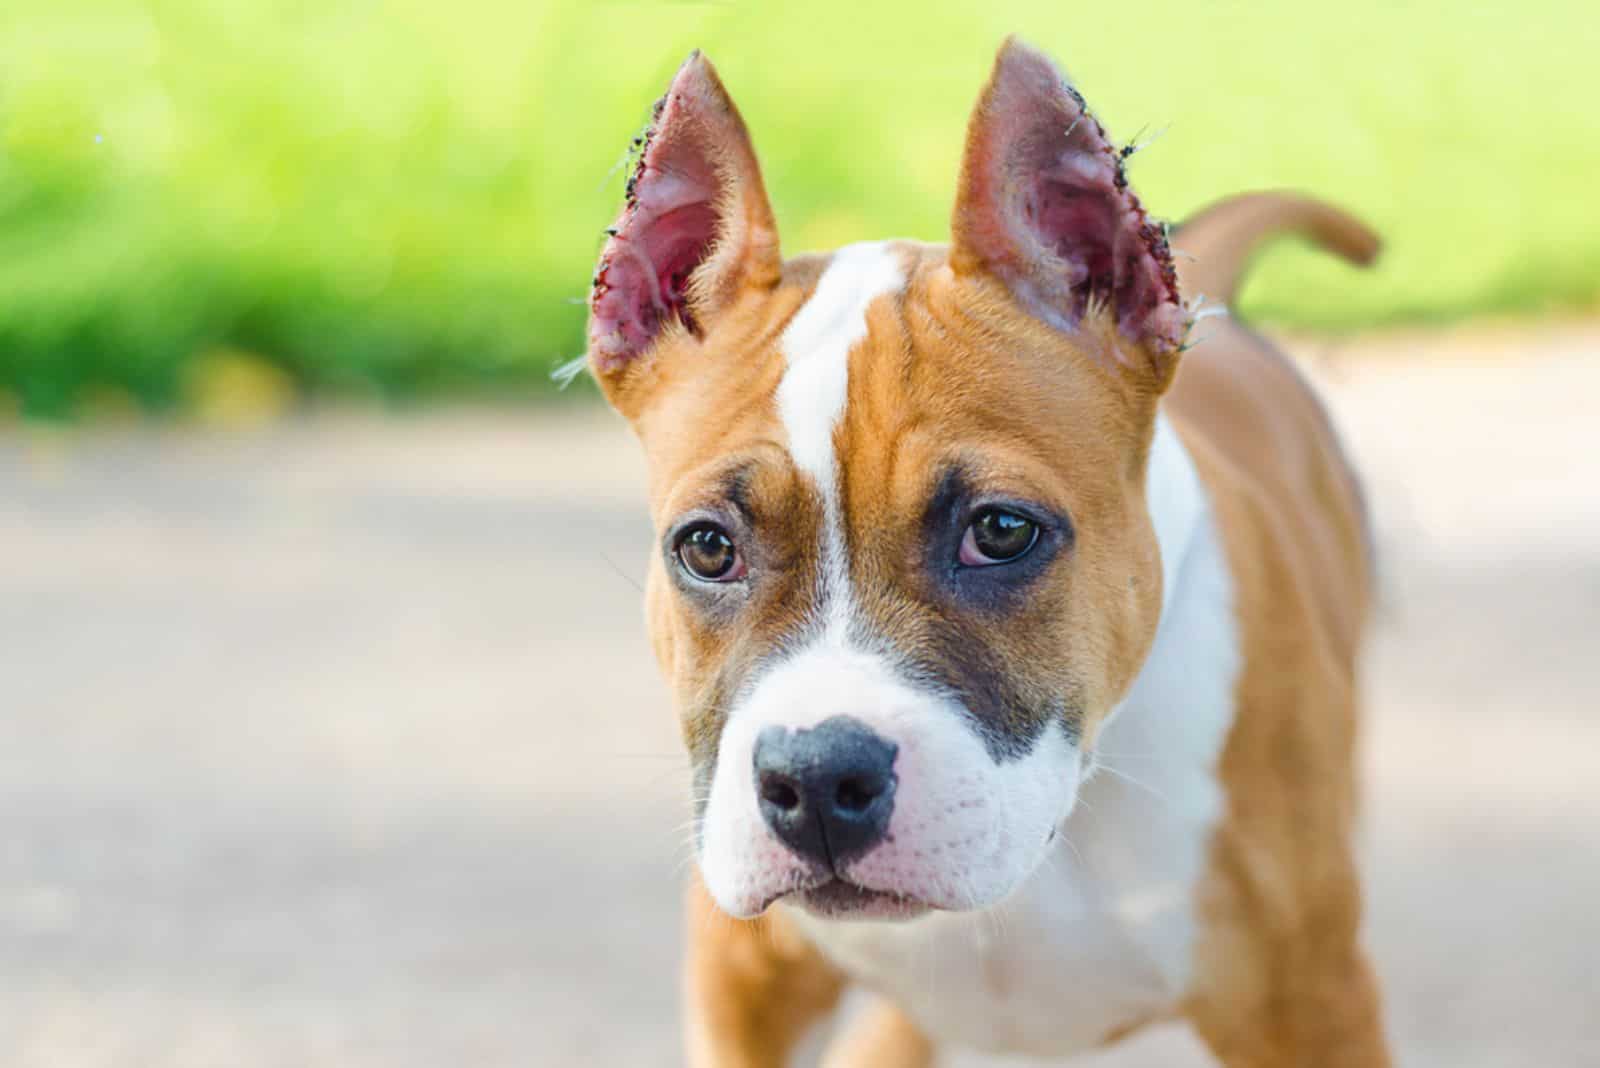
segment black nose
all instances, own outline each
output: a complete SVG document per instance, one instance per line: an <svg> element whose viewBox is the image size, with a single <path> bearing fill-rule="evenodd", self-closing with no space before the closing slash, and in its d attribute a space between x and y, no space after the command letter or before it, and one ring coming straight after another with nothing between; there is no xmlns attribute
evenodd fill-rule
<svg viewBox="0 0 1600 1068"><path fill-rule="evenodd" d="M833 868L865 852L884 837L891 815L896 782L893 766L898 748L855 719L837 715L811 728L791 731L781 727L768 727L758 737L754 752L755 785L763 818L779 839L801 855Z"/></svg>

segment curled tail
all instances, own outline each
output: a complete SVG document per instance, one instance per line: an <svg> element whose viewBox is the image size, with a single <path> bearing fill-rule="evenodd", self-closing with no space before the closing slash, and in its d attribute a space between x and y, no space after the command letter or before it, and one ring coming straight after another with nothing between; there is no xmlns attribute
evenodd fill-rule
<svg viewBox="0 0 1600 1068"><path fill-rule="evenodd" d="M1253 255L1272 237L1295 233L1357 265L1366 266L1374 261L1382 244L1376 233L1356 218L1324 202L1294 194L1278 192L1259 192L1234 196L1208 206L1184 222L1172 235L1182 293L1190 300L1202 295L1208 302L1232 304L1245 269Z"/></svg>

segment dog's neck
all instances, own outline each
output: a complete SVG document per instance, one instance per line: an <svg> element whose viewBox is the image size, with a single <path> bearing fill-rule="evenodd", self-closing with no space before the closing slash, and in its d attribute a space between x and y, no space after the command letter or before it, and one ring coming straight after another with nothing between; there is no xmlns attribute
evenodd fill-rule
<svg viewBox="0 0 1600 1068"><path fill-rule="evenodd" d="M1088 779L1066 832L1078 860L1104 889L1116 914L1152 952L1164 970L1186 967L1194 883L1203 868L1205 842L1222 813L1223 793L1216 767L1234 715L1234 691L1240 660L1232 580L1207 496L1188 451L1164 416L1159 420L1148 472L1147 495L1158 538L1164 574L1163 613L1152 648L1128 694L1109 715L1096 743Z"/></svg>

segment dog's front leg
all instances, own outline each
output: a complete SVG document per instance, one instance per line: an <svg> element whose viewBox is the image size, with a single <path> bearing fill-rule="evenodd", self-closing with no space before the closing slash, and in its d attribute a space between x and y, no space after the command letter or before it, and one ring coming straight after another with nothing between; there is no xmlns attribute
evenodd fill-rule
<svg viewBox="0 0 1600 1068"><path fill-rule="evenodd" d="M1348 953L1301 973L1280 978L1292 992L1260 1006L1248 1017L1204 1009L1195 1021L1203 1039L1226 1068L1391 1068L1391 1061L1380 1018L1377 990L1369 965L1359 953Z"/></svg>
<svg viewBox="0 0 1600 1068"><path fill-rule="evenodd" d="M835 1007L844 985L843 978L782 917L771 913L750 921L735 920L718 910L696 878L688 893L686 1036L690 1068L782 1068L810 1027Z"/></svg>
<svg viewBox="0 0 1600 1068"><path fill-rule="evenodd" d="M879 1001L830 1046L823 1062L823 1068L929 1068L934 1062L934 1047L917 1025L896 1006L888 1001Z"/></svg>
<svg viewBox="0 0 1600 1068"><path fill-rule="evenodd" d="M1203 990L1189 1005L1189 1014L1203 1040L1226 1068L1387 1068L1391 1066L1376 979L1359 941L1361 906L1355 859L1340 825L1317 827L1315 811L1285 806L1301 822L1282 825L1280 841L1294 842L1295 826L1322 848L1313 861L1301 858L1293 874L1316 879L1294 904L1279 891L1291 884L1282 867L1269 862L1259 816L1253 838L1240 828L1222 833L1216 846L1223 870L1232 873L1235 893L1217 892L1207 897L1212 925L1199 950Z"/></svg>

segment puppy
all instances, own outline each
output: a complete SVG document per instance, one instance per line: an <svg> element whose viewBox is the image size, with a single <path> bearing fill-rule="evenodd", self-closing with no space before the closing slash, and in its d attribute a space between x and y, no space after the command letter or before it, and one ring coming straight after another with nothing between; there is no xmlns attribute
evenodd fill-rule
<svg viewBox="0 0 1600 1068"><path fill-rule="evenodd" d="M1376 237L1337 209L1289 195L1249 195L1211 207L1168 237L1126 184L1122 154L1047 58L1012 40L1002 48L969 124L948 247L888 240L785 260L749 135L708 60L693 54L660 100L594 281L587 353L592 374L644 444L655 532L646 599L654 650L674 694L694 775L697 878L688 898L687 1045L693 1066L778 1065L853 983L875 992L875 1006L834 1044L830 1065L928 1065L937 1045L1056 1056L1099 1047L1156 1020L1186 1018L1227 1068L1379 1068L1388 1063L1374 979L1358 942L1361 903L1351 850L1357 654L1373 581L1360 490L1319 402L1283 356L1224 313L1190 331L1202 302L1224 312L1251 251L1274 234L1296 232L1357 263L1375 256Z"/></svg>

